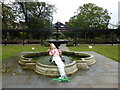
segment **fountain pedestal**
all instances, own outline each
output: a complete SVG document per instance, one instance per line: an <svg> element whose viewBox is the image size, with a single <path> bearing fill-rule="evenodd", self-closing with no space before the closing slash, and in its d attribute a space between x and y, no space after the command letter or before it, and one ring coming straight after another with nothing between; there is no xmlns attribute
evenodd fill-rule
<svg viewBox="0 0 120 90"><path fill-rule="evenodd" d="M59 38L61 34L59 31L59 28L62 28L60 27L65 25L60 22L58 22L54 24L55 29L56 27L57 32L55 32L54 31L53 36L57 37L55 39L47 40L46 41L50 43L52 43L57 47L55 48L60 48L58 47L62 44L68 43L68 40L61 39Z"/></svg>
<svg viewBox="0 0 120 90"><path fill-rule="evenodd" d="M64 44L68 43L68 40L47 40L47 42L51 43L55 43L53 44L57 47L55 48L60 48L58 47L62 44Z"/></svg>

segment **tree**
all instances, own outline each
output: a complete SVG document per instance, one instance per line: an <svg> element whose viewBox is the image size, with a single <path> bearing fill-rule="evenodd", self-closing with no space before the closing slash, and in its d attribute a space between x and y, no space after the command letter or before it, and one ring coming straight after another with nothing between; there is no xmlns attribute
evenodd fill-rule
<svg viewBox="0 0 120 90"><path fill-rule="evenodd" d="M52 23L53 18L53 14L56 10L54 5L49 4L45 2L32 2L33 1L29 2L25 2L25 0L16 0L18 1L10 4L3 3L5 2L3 0L2 5L2 16L1 14L0 18L2 18L2 23L3 29L27 29L25 28L30 29L38 29L45 28L49 27ZM50 36L48 35L46 35L46 31L43 30L43 29L39 32L34 32L24 33L25 37L25 39L29 37L33 38L34 37L36 39L42 39L43 37L43 40L47 38L48 37ZM16 31L14 35L16 37L20 37L18 36L22 33L17 33L17 34L16 36ZM13 32L8 32L9 34L9 36L13 36ZM49 34L52 32L48 31L47 34ZM3 38L5 34L6 33L4 33Z"/></svg>
<svg viewBox="0 0 120 90"><path fill-rule="evenodd" d="M119 24L117 29L120 29L120 25Z"/></svg>
<svg viewBox="0 0 120 90"><path fill-rule="evenodd" d="M97 29L106 29L108 28L109 20L110 22L110 17L108 12L107 9L104 9L100 7L95 5L96 4L89 3L88 4L84 4L84 5L79 7L77 11L77 15L76 15L72 17L71 17L69 21L70 21L69 25L72 27L78 28L81 29L94 29L92 28Z"/></svg>
<svg viewBox="0 0 120 90"><path fill-rule="evenodd" d="M52 23L53 18L52 16L54 11L55 13L55 6L53 5L51 5L45 2L15 2L16 10L19 12L17 12L19 15L20 20L24 22L25 22L26 27L30 28L31 29L40 28L38 29L43 28L50 26L51 22Z"/></svg>
<svg viewBox="0 0 120 90"><path fill-rule="evenodd" d="M15 23L16 25L15 20L16 22L16 17L15 12L11 6L12 5L4 4L4 1L2 4L2 28L5 29L10 29L15 28Z"/></svg>

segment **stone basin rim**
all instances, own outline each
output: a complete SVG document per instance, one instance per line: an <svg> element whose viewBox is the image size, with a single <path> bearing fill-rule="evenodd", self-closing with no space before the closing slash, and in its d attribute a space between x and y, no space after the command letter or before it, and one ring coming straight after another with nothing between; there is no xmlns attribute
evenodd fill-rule
<svg viewBox="0 0 120 90"><path fill-rule="evenodd" d="M55 66L51 65L49 65L43 64L37 61L36 60L36 64L44 67L48 67L53 68L58 67L54 65ZM65 65L65 67L72 66L70 65L76 64L76 61L72 61L71 63Z"/></svg>
<svg viewBox="0 0 120 90"><path fill-rule="evenodd" d="M34 52L21 55L20 60L18 62L22 67L24 69L33 69L36 73L48 76L59 76L58 69L57 71L57 66L51 65L43 64L40 62L36 60L32 60L31 56L32 57L34 57L35 54L35 56L44 55L42 56L48 55L48 51L44 52ZM76 52L70 51L72 52L68 51L64 51L63 54L64 55L69 55L67 56L72 55L74 56L75 55L79 57L79 55L85 55L82 57L85 57L77 60L74 60L70 63L65 65L66 74L68 74L66 75L72 74L78 71L79 70L87 70L89 69L89 65L91 65L95 63L96 62L93 55L92 54L84 53Z"/></svg>
<svg viewBox="0 0 120 90"><path fill-rule="evenodd" d="M87 53L76 52L68 51L64 51L62 52L69 53L74 53L76 55L77 54L81 54L90 55L84 58L80 58L82 59L86 59L89 58L87 59L95 57L91 54ZM24 55L35 54L39 54L44 52L34 52L30 53L24 54L19 57L22 59L29 60L33 58L28 58ZM48 53L48 51L47 51L43 53ZM64 54L63 53L63 55L64 55Z"/></svg>

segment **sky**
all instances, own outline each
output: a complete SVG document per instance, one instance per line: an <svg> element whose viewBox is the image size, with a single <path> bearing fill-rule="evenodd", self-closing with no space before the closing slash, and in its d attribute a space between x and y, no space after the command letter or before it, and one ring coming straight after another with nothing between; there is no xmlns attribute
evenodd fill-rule
<svg viewBox="0 0 120 90"><path fill-rule="evenodd" d="M54 13L54 18L53 23L57 22L58 21L62 22L63 23L68 22L70 18L71 17L75 15L75 13L77 10L79 6L83 6L83 4L89 3L93 3L100 7L104 8L102 9L107 9L110 14L111 12L110 17L111 15L111 19L110 23L115 24L119 23L118 22L118 3L120 0L38 0L41 1L45 1L51 4L54 4L55 5L57 9L57 13Z"/></svg>
<svg viewBox="0 0 120 90"><path fill-rule="evenodd" d="M50 3L48 4L52 4L55 5L57 9L57 13L54 13L53 18L54 18L53 23L57 22L58 21L62 22L63 23L68 22L70 18L71 17L75 15L75 13L77 10L79 6L83 6L85 4L89 3L93 3L100 7L104 8L102 9L107 9L109 13L112 13L110 14L111 18L110 23L114 24L114 25L118 24L118 3L120 0L37 0L40 1L44 1ZM7 1L13 1L11 0L4 0Z"/></svg>

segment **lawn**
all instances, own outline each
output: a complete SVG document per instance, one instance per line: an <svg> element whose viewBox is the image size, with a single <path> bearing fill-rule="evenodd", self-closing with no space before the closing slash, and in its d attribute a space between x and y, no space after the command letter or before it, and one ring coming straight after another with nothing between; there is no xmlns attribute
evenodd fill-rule
<svg viewBox="0 0 120 90"><path fill-rule="evenodd" d="M118 58L118 47L120 46L116 45L111 46L113 45L96 45L92 47L94 48L88 48L88 45L82 45L78 47L69 47L70 51L93 51L103 55L112 59L116 61L120 62L120 60Z"/></svg>
<svg viewBox="0 0 120 90"><path fill-rule="evenodd" d="M2 46L2 58L3 60L15 55L21 52L32 51L47 51L48 49L48 47L44 47L36 45L24 45L26 46L18 45L10 45L8 46ZM36 50L32 50L32 47L36 48L34 49Z"/></svg>
<svg viewBox="0 0 120 90"><path fill-rule="evenodd" d="M78 47L67 47L71 50L69 51L93 51L99 53L103 55L119 62L120 62L120 60L118 60L118 46L117 45L111 46L113 45L97 45L93 46L93 48L92 49L88 48L88 45L81 45ZM49 48L50 47L44 47L36 45L24 45L26 46L18 45L10 45L8 46L2 46L2 58L3 60L15 55L21 52L32 51L33 51L32 49L33 46L35 49L34 51L47 51Z"/></svg>

